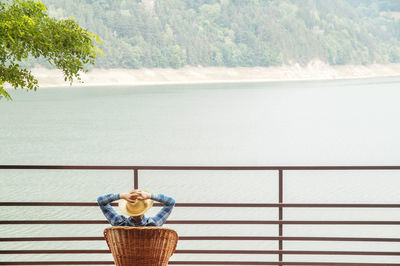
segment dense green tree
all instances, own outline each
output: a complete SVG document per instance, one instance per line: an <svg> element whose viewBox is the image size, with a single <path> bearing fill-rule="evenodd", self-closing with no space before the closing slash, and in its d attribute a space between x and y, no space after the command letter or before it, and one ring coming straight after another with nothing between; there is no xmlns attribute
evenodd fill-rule
<svg viewBox="0 0 400 266"><path fill-rule="evenodd" d="M59 19L72 15L84 27L102 37L104 56L96 60L96 67L109 68L138 68L196 66L270 66L294 63L306 64L315 58L333 65L344 64L359 64L400 62L400 21L395 19L400 9L400 1L388 0L214 0L154 0L154 7L149 9L148 0L41 0L49 7L49 15ZM30 60L31 65L36 61Z"/></svg>
<svg viewBox="0 0 400 266"><path fill-rule="evenodd" d="M11 98L4 88L4 84L8 83L15 88L24 88L36 90L38 87L38 82L28 69L21 67L22 61L31 56L35 58L41 57L62 71L66 80L72 82L74 78L79 78L79 72L84 70L85 64L93 64L96 57L101 51L96 45L99 41L98 37L80 27L73 18L57 20L48 16L46 12L46 6L39 1L23 0L15 0L8 2L0 2L0 99L4 97L11 100Z"/></svg>

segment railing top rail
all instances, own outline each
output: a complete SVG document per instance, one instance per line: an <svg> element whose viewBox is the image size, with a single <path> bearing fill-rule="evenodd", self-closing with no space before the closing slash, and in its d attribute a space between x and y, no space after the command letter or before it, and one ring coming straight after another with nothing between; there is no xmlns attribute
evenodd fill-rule
<svg viewBox="0 0 400 266"><path fill-rule="evenodd" d="M241 225L245 224L260 225L282 224L291 225L400 225L400 221L391 221L387 220L383 221L379 220L361 220L363 221L355 220L168 220L165 224L187 224L185 225L194 224L212 224L225 225L230 224ZM0 220L0 225L6 224L10 225L21 224L108 224L108 220Z"/></svg>
<svg viewBox="0 0 400 266"><path fill-rule="evenodd" d="M337 208L400 208L400 204L364 204L342 203L343 204L335 203L316 203L318 204L312 203L176 203L174 207L193 207L218 208L222 207L227 208L278 208ZM0 202L0 207L5 206L52 206L75 207L97 207L99 203L95 202ZM153 206L158 207L162 207L163 205L159 203L154 203ZM111 206L118 206L118 203L111 203Z"/></svg>
<svg viewBox="0 0 400 266"><path fill-rule="evenodd" d="M400 166L330 166L123 166L111 165L107 166L103 165L0 165L0 169L37 169L60 170L130 170L400 170Z"/></svg>

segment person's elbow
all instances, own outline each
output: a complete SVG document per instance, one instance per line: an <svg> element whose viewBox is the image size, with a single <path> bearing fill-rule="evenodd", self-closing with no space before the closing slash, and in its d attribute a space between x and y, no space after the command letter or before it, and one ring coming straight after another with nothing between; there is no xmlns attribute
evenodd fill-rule
<svg viewBox="0 0 400 266"><path fill-rule="evenodd" d="M99 196L97 199L97 202L99 206L103 205L102 199L103 201L103 196Z"/></svg>
<svg viewBox="0 0 400 266"><path fill-rule="evenodd" d="M171 198L169 206L170 206L174 207L176 203L174 198Z"/></svg>

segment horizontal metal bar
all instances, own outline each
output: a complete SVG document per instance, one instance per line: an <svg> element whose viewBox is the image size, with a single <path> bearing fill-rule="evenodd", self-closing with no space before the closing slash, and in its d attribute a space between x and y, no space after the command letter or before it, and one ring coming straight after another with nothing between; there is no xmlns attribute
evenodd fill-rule
<svg viewBox="0 0 400 266"><path fill-rule="evenodd" d="M248 261L171 261L167 264L172 265L294 265L298 266L311 265L331 265L352 266L357 265L380 266L396 266L400 265L400 264L388 263L352 263L320 262L288 262ZM0 265L105 265L114 264L114 261L37 261L39 262L31 261L24 261L4 262L0 261Z"/></svg>
<svg viewBox="0 0 400 266"><path fill-rule="evenodd" d="M261 241L273 241L277 240L292 241L326 241L347 242L400 242L400 238L390 238L368 237L307 237L285 236L281 237L277 236L180 236L178 240L238 240ZM1 243L1 237L0 240Z"/></svg>
<svg viewBox="0 0 400 266"><path fill-rule="evenodd" d="M271 224L306 225L400 225L400 221L299 221L277 220L268 220L264 221L254 220L256 221L248 220L171 220L166 222L168 224L257 224L262 225ZM104 220L1 220L0 224L108 224L108 221Z"/></svg>
<svg viewBox="0 0 400 266"><path fill-rule="evenodd" d="M167 224L290 224L297 225L295 224L312 225L400 225L400 221L288 221L282 220L274 221L276 220L264 221L251 221L229 220L224 221L214 220L172 220L167 222Z"/></svg>
<svg viewBox="0 0 400 266"><path fill-rule="evenodd" d="M96 254L107 253L111 253L110 250L0 250L0 254Z"/></svg>
<svg viewBox="0 0 400 266"><path fill-rule="evenodd" d="M0 202L0 206L62 206L81 207L94 207L94 206L98 207L98 204L94 202ZM118 203L111 203L112 206L118 206Z"/></svg>
<svg viewBox="0 0 400 266"><path fill-rule="evenodd" d="M364 265L373 266L396 266L400 264L386 263L352 263L320 262L267 262L247 261L171 261L167 264L176 265L290 265L303 266L308 265L306 266L315 265L328 265L333 266L331 265L351 266L360 265L360 266Z"/></svg>
<svg viewBox="0 0 400 266"><path fill-rule="evenodd" d="M133 170L137 169L137 167L131 166L116 166L90 165L92 166L86 165L0 165L0 169L5 169L26 170L30 169L33 170Z"/></svg>
<svg viewBox="0 0 400 266"><path fill-rule="evenodd" d="M367 251L310 251L282 250L281 251L277 250L176 250L175 253L182 254L279 254L302 255L364 255L387 256L400 256L400 252L389 252Z"/></svg>
<svg viewBox="0 0 400 266"><path fill-rule="evenodd" d="M400 166L115 166L93 165L0 165L0 169L39 169L46 170L44 169L55 170L136 170L134 169L141 170L400 170Z"/></svg>
<svg viewBox="0 0 400 266"><path fill-rule="evenodd" d="M108 221L104 220L2 220L1 219L0 224L108 224Z"/></svg>
<svg viewBox="0 0 400 266"><path fill-rule="evenodd" d="M359 255L390 256L400 256L400 252L391 252L369 251L310 251L288 250L226 250L176 250L175 253L178 254L254 254L252 255L260 254L279 254L302 255ZM83 249L81 250L0 250L0 254L96 254L111 253L110 250L95 250Z"/></svg>
<svg viewBox="0 0 400 266"><path fill-rule="evenodd" d="M116 264L112 261L16 261L6 262L0 261L0 265L113 265Z"/></svg>
<svg viewBox="0 0 400 266"><path fill-rule="evenodd" d="M368 238L346 237L296 237L262 236L180 236L179 240L183 241L202 240L213 241L211 240L234 241L274 241L278 240L291 241L327 241L350 242L400 242L400 238ZM99 237L28 237L0 238L0 242L19 242L26 241L30 242L45 241L104 241L104 237L103 236Z"/></svg>
<svg viewBox="0 0 400 266"><path fill-rule="evenodd" d="M296 203L178 203L174 206L179 207L271 207L275 207L280 208L278 207L293 208L400 208L400 204L333 204L329 203L325 204ZM154 204L154 206L163 206L160 204Z"/></svg>
<svg viewBox="0 0 400 266"><path fill-rule="evenodd" d="M105 240L103 236L99 237L22 237L4 238L0 238L0 242L24 242L22 241L31 242L52 241L103 241Z"/></svg>
<svg viewBox="0 0 400 266"><path fill-rule="evenodd" d="M321 204L299 203L285 203L281 204L277 203L176 203L175 207L242 207L264 207L271 208L275 207L298 208L400 208L400 204L329 204ZM3 206L60 206L83 207L93 207L99 205L95 202L0 202L0 207ZM159 203L155 203L153 206L159 207L164 206ZM118 206L118 203L111 203L112 206Z"/></svg>
<svg viewBox="0 0 400 266"><path fill-rule="evenodd" d="M90 207L94 206L98 207L98 204L94 202L0 202L0 206L64 206L79 207L77 206ZM250 203L176 203L174 207L279 207L278 204ZM159 203L154 203L153 207L154 206L159 207L164 206ZM118 203L112 203L111 206L118 206ZM400 208L400 204L398 204L399 209Z"/></svg>
<svg viewBox="0 0 400 266"><path fill-rule="evenodd" d="M347 242L400 242L400 238L368 238L346 237L294 237L264 236L266 237L260 236L180 236L178 240L206 240L210 241L212 240L245 241L275 241L279 240L290 241L326 241Z"/></svg>
<svg viewBox="0 0 400 266"><path fill-rule="evenodd" d="M301 203L297 204L286 203L282 204L277 204L281 206L276 206L276 207L297 208L400 208L400 204L333 204L329 203L325 204L317 204Z"/></svg>
<svg viewBox="0 0 400 266"><path fill-rule="evenodd" d="M295 224L312 225L400 225L400 221L289 221L281 220L259 221L252 221L228 220L224 221L214 220L174 220L170 221L167 221L167 224L290 224L297 225Z"/></svg>

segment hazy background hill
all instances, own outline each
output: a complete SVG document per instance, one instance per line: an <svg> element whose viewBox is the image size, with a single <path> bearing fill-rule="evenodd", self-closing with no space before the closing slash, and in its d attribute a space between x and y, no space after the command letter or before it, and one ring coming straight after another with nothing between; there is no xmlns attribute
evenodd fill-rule
<svg viewBox="0 0 400 266"><path fill-rule="evenodd" d="M331 65L385 63L400 63L400 1L376 0L337 0L333 1L315 0L137 0L42 0L47 6L50 15L59 18L73 16L82 26L99 35L103 41L104 57L97 59L96 68L157 68L170 67L177 68L187 65L242 67L255 66L274 66L283 64L298 63L305 64L316 58Z"/></svg>

